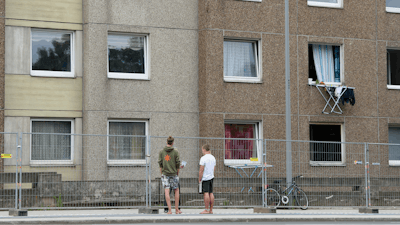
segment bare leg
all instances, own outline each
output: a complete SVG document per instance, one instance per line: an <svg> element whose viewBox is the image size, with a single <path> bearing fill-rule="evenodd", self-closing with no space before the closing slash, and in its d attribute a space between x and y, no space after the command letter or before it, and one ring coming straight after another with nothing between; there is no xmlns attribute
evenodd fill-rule
<svg viewBox="0 0 400 225"><path fill-rule="evenodd" d="M175 208L176 214L180 214L182 213L179 209L179 188L175 189Z"/></svg>
<svg viewBox="0 0 400 225"><path fill-rule="evenodd" d="M205 209L202 213L201 211L201 214L207 214L209 213L208 209L209 211L210 201L210 197L208 192L206 192L202 195L204 196Z"/></svg>
<svg viewBox="0 0 400 225"><path fill-rule="evenodd" d="M212 209L213 210L214 201L214 197L213 193L211 193L209 194L210 198L210 211L209 211L211 215L213 213Z"/></svg>
<svg viewBox="0 0 400 225"><path fill-rule="evenodd" d="M170 189L165 189L165 199L167 203L168 209L168 214L172 214L171 206L170 197L170 192L169 194Z"/></svg>

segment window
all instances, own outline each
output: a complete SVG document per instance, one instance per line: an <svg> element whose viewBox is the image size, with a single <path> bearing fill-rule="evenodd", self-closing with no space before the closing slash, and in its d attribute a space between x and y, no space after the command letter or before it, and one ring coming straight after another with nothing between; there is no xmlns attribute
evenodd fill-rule
<svg viewBox="0 0 400 225"><path fill-rule="evenodd" d="M386 10L387 12L396 13L400 13L400 1L398 0L386 0Z"/></svg>
<svg viewBox="0 0 400 225"><path fill-rule="evenodd" d="M108 36L108 78L127 79L149 79L148 66L147 39L148 39L146 35L128 34L122 34L110 33Z"/></svg>
<svg viewBox="0 0 400 225"><path fill-rule="evenodd" d="M48 120L33 119L31 122L31 164L72 164L73 156L74 136L71 134L74 134L74 124L73 120Z"/></svg>
<svg viewBox="0 0 400 225"><path fill-rule="evenodd" d="M342 125L312 124L310 127L310 140L312 141L310 144L310 158L312 165L313 163L318 164L323 163L328 165L332 164L333 165L342 164L344 161L344 148L340 142L343 142L342 133Z"/></svg>
<svg viewBox="0 0 400 225"><path fill-rule="evenodd" d="M259 128L260 126L258 122L252 123L246 122L242 123L238 122L225 122L225 164L232 165L246 163L255 164L259 164L258 157L261 157L261 147L262 141L258 139L262 136Z"/></svg>
<svg viewBox="0 0 400 225"><path fill-rule="evenodd" d="M400 50L387 50L387 60L388 88L393 89L400 89Z"/></svg>
<svg viewBox="0 0 400 225"><path fill-rule="evenodd" d="M326 84L340 84L342 81L342 73L343 75L342 64L341 47L339 46L326 45L310 44L309 47L309 78L313 79L314 84L318 79L318 82L323 82Z"/></svg>
<svg viewBox="0 0 400 225"><path fill-rule="evenodd" d="M261 80L260 70L259 43L258 41L229 40L224 40L224 80L234 82L260 82Z"/></svg>
<svg viewBox="0 0 400 225"><path fill-rule="evenodd" d="M400 145L390 145L389 148L389 165L395 166L394 165L400 166ZM389 127L389 143L394 144L400 144L400 127Z"/></svg>
<svg viewBox="0 0 400 225"><path fill-rule="evenodd" d="M343 8L343 0L307 0L308 5L311 6L325 7L338 8Z"/></svg>
<svg viewBox="0 0 400 225"><path fill-rule="evenodd" d="M110 135L108 139L108 164L144 164L146 163L145 159L146 149L147 122L143 121L108 121L108 134Z"/></svg>
<svg viewBox="0 0 400 225"><path fill-rule="evenodd" d="M69 31L64 31L40 29L31 29L31 75L36 76L66 77L74 77L74 57L73 32Z"/></svg>

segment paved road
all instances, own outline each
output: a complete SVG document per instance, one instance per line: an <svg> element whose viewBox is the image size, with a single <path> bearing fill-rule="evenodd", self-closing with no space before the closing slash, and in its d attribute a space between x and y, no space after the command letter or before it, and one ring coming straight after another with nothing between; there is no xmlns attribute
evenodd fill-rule
<svg viewBox="0 0 400 225"><path fill-rule="evenodd" d="M239 223L207 223L207 225L316 225L320 224L327 225L376 225L400 225L400 221L398 222L287 222L283 223L273 222L261 222ZM129 224L108 224L111 225L150 225L147 223L137 223L135 224L131 223ZM182 225L186 224L195 225L206 225L203 223L180 223L178 225L182 224ZM176 223L155 223L158 225L177 225ZM101 225L99 224L81 224L84 225Z"/></svg>
<svg viewBox="0 0 400 225"><path fill-rule="evenodd" d="M327 210L277 210L277 213L269 214L257 214L253 213L253 209L215 209L213 215L200 215L201 209L183 209L184 214L178 215L165 215L161 209L159 214L152 215L146 214L138 214L138 209L94 210L60 210L38 211L29 211L27 217L13 217L9 216L7 211L0 212L0 224L89 224L93 225L104 224L142 224L155 223L176 225L177 223L195 225L216 224L248 224L252 225L265 224L277 224L281 225L286 224L294 225L299 224L376 224L400 224L400 210L380 210L378 214L360 214L357 209L336 209Z"/></svg>

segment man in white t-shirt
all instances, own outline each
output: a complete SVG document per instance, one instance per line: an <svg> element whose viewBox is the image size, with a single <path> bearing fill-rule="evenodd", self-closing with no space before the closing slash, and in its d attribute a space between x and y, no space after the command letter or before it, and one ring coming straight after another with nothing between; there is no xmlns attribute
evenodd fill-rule
<svg viewBox="0 0 400 225"><path fill-rule="evenodd" d="M205 210L200 214L213 214L213 211L212 211L214 203L213 186L214 170L215 172L216 161L215 156L211 155L210 146L206 144L202 146L202 151L203 155L200 161L199 179L199 183L202 182L202 192L204 196Z"/></svg>

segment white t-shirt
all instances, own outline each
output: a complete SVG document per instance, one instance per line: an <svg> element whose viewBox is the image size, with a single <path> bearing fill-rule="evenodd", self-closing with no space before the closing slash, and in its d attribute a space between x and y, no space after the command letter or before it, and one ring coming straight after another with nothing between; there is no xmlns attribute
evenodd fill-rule
<svg viewBox="0 0 400 225"><path fill-rule="evenodd" d="M204 166L204 170L203 174L202 181L205 181L210 180L214 178L214 168L216 164L216 160L214 156L210 154L205 154L200 160L200 165L203 166Z"/></svg>

